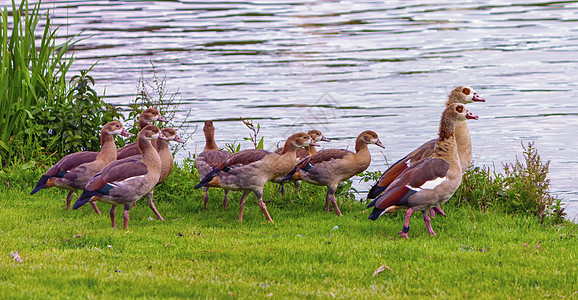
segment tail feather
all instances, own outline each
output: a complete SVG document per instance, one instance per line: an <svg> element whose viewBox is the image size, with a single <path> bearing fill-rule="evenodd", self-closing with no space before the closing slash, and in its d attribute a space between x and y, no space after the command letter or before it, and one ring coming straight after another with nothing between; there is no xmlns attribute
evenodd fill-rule
<svg viewBox="0 0 578 300"><path fill-rule="evenodd" d="M377 200L377 199L373 200L366 208L368 208L375 207Z"/></svg>
<svg viewBox="0 0 578 300"><path fill-rule="evenodd" d="M37 192L41 189L42 189L46 187L47 181L50 177L48 176L42 176L38 182L36 186L30 194L31 195L35 194Z"/></svg>
<svg viewBox="0 0 578 300"><path fill-rule="evenodd" d="M78 199L75 203L73 207L74 211L90 201L90 199L94 196L99 196L103 194L97 190L98 191L90 191L84 190L80 197Z"/></svg>
<svg viewBox="0 0 578 300"><path fill-rule="evenodd" d="M380 186L377 184L373 186L368 193L367 198L370 199L374 199L378 197L387 187L388 186Z"/></svg>
<svg viewBox="0 0 578 300"><path fill-rule="evenodd" d="M211 181L221 170L216 168L214 168L214 169L205 175L205 177L193 188L197 189L208 185Z"/></svg>
<svg viewBox="0 0 578 300"><path fill-rule="evenodd" d="M375 207L369 217L369 219L374 220L375 220L381 216L385 211L385 209L380 209L376 207Z"/></svg>

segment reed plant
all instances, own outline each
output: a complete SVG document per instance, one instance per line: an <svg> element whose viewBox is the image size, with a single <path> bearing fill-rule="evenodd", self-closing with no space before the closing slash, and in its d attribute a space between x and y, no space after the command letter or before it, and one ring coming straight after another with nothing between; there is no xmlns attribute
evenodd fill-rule
<svg viewBox="0 0 578 300"><path fill-rule="evenodd" d="M12 0L12 10L10 14L7 7L2 8L0 38L1 47L0 52L1 58L0 83L0 157L5 159L10 151L9 143L17 135L19 139L29 139L33 131L40 129L35 126L31 128L29 120L36 118L32 112L33 107L43 106L49 107L65 98L67 89L65 75L73 61L72 59L65 60L64 56L73 44L69 41L59 45L55 44L56 30L51 30L50 19L46 17L42 36L39 41L34 35L43 14L40 13L40 1L30 9L27 1L23 1L19 6ZM11 29L9 25L9 15L11 16Z"/></svg>
<svg viewBox="0 0 578 300"><path fill-rule="evenodd" d="M74 45L81 40L74 37L66 40L63 44L56 44L58 28L52 29L49 13L41 13L40 1L30 8L27 0L23 0L18 7L13 0L11 12L6 6L1 10L2 20L0 35L1 48L0 93L0 167L28 160L32 162L39 157L48 158L52 157L57 158L73 152L89 150L97 152L100 147L98 129L107 122L123 117L114 106L108 104L93 90L94 80L88 73L90 69L82 71L67 81L67 73L74 61L73 54L65 56ZM38 39L34 34L42 25L43 35ZM45 20L44 25L40 24L40 20Z"/></svg>

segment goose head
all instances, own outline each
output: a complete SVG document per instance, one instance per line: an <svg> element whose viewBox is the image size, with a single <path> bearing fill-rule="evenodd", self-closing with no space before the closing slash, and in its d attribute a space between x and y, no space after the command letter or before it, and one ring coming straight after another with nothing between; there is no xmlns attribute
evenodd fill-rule
<svg viewBox="0 0 578 300"><path fill-rule="evenodd" d="M184 142L177 133L175 129L171 128L163 128L161 131L164 136L169 140L167 141L174 141L180 143L184 143Z"/></svg>
<svg viewBox="0 0 578 300"><path fill-rule="evenodd" d="M326 142L330 142L330 139L326 138L322 133L321 131L317 130L310 130L308 133L309 136L316 142L322 141Z"/></svg>
<svg viewBox="0 0 578 300"><path fill-rule="evenodd" d="M369 130L368 130L361 133L358 138L359 139L364 143L367 144L374 144L382 148L385 148L383 144L381 142L376 132Z"/></svg>
<svg viewBox="0 0 578 300"><path fill-rule="evenodd" d="M143 128L139 134L139 138L143 138L147 140L153 140L157 139L164 140L168 140L157 126L153 125L147 125L147 126Z"/></svg>
<svg viewBox="0 0 578 300"><path fill-rule="evenodd" d="M117 135L119 134L125 137L127 137L131 135L124 127L122 123L118 121L111 121L106 124L103 127L101 131L102 132L108 133L110 135Z"/></svg>
<svg viewBox="0 0 578 300"><path fill-rule="evenodd" d="M472 88L468 86L458 86L452 90L448 96L448 100L446 104L447 105L454 103L461 103L466 104L474 102L485 102L485 99L481 98L476 91Z"/></svg>

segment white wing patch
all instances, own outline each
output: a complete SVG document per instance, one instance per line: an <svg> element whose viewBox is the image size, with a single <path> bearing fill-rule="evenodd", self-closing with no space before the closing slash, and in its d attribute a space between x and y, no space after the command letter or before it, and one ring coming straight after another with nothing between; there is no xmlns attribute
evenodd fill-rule
<svg viewBox="0 0 578 300"><path fill-rule="evenodd" d="M137 179L139 178L143 178L146 176L144 175L139 175L141 176L136 176L128 178L123 180L110 183L116 186L118 186L130 181L131 180Z"/></svg>
<svg viewBox="0 0 578 300"><path fill-rule="evenodd" d="M447 177L439 177L433 180L427 181L422 185L419 187L413 187L409 185L406 185L406 187L415 191L420 191L426 189L433 189L447 180Z"/></svg>

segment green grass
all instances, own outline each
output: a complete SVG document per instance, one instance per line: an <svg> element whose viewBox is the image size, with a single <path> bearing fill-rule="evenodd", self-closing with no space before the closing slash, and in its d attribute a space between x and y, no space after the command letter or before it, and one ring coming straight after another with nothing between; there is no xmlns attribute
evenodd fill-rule
<svg viewBox="0 0 578 300"><path fill-rule="evenodd" d="M411 220L410 240L397 239L397 233L403 225L404 212L383 216L376 221L368 220L369 211L359 202L345 200L341 207L345 217L323 212L324 201L322 188L305 185L300 197L291 192L283 199L271 189L266 190L265 199L274 199L267 204L275 224L267 223L252 195L246 204L244 223L237 222L239 193L231 193L228 211L221 210L222 191L212 188L207 211L202 211L202 191L191 189L198 180L196 175L179 169L157 190L157 207L167 221L152 220L154 215L143 200L131 212L128 231L112 229L107 212L110 205L98 203L104 215L95 215L88 206L68 213L64 208L65 190L46 189L33 196L27 195L35 182L23 183L27 178L39 176L38 170L14 175L15 182L2 179L13 188L0 187L0 299L63 298L266 298L416 298L509 298L578 297L578 225L566 222L559 225L541 226L535 216L510 215L490 210L483 214L466 206L445 205L448 218L436 217L431 223L438 236L430 237L419 212ZM15 262L9 252L18 250L23 262ZM374 271L383 265L391 268L373 276ZM117 213L117 223L122 224L122 215Z"/></svg>

